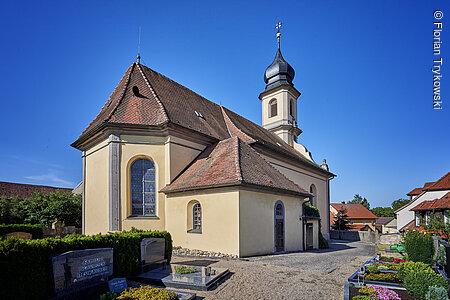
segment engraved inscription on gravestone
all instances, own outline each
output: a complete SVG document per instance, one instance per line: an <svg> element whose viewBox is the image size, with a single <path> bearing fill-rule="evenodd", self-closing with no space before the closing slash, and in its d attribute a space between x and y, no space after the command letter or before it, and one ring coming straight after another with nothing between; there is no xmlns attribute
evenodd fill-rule
<svg viewBox="0 0 450 300"><path fill-rule="evenodd" d="M165 252L165 238L143 238L140 244L141 252L141 264L144 265L158 264L159 263L165 262L164 258Z"/></svg>
<svg viewBox="0 0 450 300"><path fill-rule="evenodd" d="M120 293L128 287L127 283L126 278L114 278L108 282L110 292L119 293Z"/></svg>
<svg viewBox="0 0 450 300"><path fill-rule="evenodd" d="M99 248L97 249L91 249L71 251L54 256L50 258L52 264L54 285L56 294L60 295L87 288L100 284L108 282L108 276L111 276L113 272L113 248Z"/></svg>

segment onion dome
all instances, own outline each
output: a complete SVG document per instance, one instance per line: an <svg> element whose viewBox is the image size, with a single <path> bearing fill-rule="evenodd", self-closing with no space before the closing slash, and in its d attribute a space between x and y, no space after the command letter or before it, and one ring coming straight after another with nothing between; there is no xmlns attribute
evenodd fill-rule
<svg viewBox="0 0 450 300"><path fill-rule="evenodd" d="M292 81L295 75L295 71L284 59L281 53L280 46L280 39L281 35L278 31L277 35L278 43L278 47L276 55L274 60L270 66L266 70L264 76L264 80L266 84L265 90L268 90L278 86L287 84L293 86Z"/></svg>

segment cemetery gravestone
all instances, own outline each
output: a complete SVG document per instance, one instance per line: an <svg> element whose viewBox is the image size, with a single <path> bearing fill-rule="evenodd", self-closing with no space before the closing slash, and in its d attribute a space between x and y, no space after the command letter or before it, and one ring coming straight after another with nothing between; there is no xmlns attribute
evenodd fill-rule
<svg viewBox="0 0 450 300"><path fill-rule="evenodd" d="M51 257L51 261L53 273L53 278L55 293L59 296L82 290L101 284L106 284L108 281L108 277L113 274L113 248L99 248L97 249L91 249L71 251L67 252Z"/></svg>
<svg viewBox="0 0 450 300"><path fill-rule="evenodd" d="M114 278L108 282L110 292L119 293L120 293L128 287L127 283L126 278Z"/></svg>
<svg viewBox="0 0 450 300"><path fill-rule="evenodd" d="M143 238L140 244L141 254L141 262L142 272L151 268L154 266L155 267L166 262L164 258L165 254L165 238Z"/></svg>
<svg viewBox="0 0 450 300"><path fill-rule="evenodd" d="M11 238L28 239L32 239L32 235L31 233L23 232L12 232L5 235L6 239Z"/></svg>

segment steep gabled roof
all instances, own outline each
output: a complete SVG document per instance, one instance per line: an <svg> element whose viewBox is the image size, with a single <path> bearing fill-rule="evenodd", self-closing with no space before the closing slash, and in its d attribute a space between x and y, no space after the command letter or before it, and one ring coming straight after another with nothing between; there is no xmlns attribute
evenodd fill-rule
<svg viewBox="0 0 450 300"><path fill-rule="evenodd" d="M338 211L345 209L348 217L348 219L375 219L379 218L361 204L350 204L334 203L329 204Z"/></svg>
<svg viewBox="0 0 450 300"><path fill-rule="evenodd" d="M405 195L411 196L414 196L418 195L422 193L423 188L416 188L414 189Z"/></svg>
<svg viewBox="0 0 450 300"><path fill-rule="evenodd" d="M309 193L298 186L273 167L253 149L238 137L234 137L219 142L207 148L195 159L191 165L175 179L172 183L161 190L166 193L173 192L208 188L221 186L244 185L254 186L298 195L305 197L309 196Z"/></svg>
<svg viewBox="0 0 450 300"><path fill-rule="evenodd" d="M218 141L237 136L247 143L256 142L281 154L295 159L308 165L323 173L332 174L306 158L276 135L258 125L235 113L206 99L187 88L145 66L133 63L127 70L101 111L72 145L77 148L92 134L98 131L103 126L110 124L122 125L126 124L142 126L157 126L168 123L172 123L207 136Z"/></svg>
<svg viewBox="0 0 450 300"><path fill-rule="evenodd" d="M448 173L434 183L429 185L423 188L428 191L435 190L442 190L449 189L450 191L450 172L449 171Z"/></svg>
<svg viewBox="0 0 450 300"><path fill-rule="evenodd" d="M26 184L7 182L0 182L0 197L3 196L8 198L16 196L20 199L27 199L32 198L34 193L38 191L42 192L43 194L47 194L58 191L64 192L73 191L69 188L62 188L47 186L38 185Z"/></svg>

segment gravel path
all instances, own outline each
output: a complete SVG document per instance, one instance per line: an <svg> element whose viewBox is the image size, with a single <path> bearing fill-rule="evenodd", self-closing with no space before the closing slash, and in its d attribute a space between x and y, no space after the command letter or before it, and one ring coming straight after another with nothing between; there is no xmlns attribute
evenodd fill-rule
<svg viewBox="0 0 450 300"><path fill-rule="evenodd" d="M345 280L356 271L359 266L375 254L375 245L362 242L351 242L333 241L330 249L305 252L253 257L240 260L228 259L199 258L174 256L171 262L228 268L232 274L228 279L215 289L208 291L196 291L197 299L303 299L307 300L336 299L343 299L343 288Z"/></svg>

